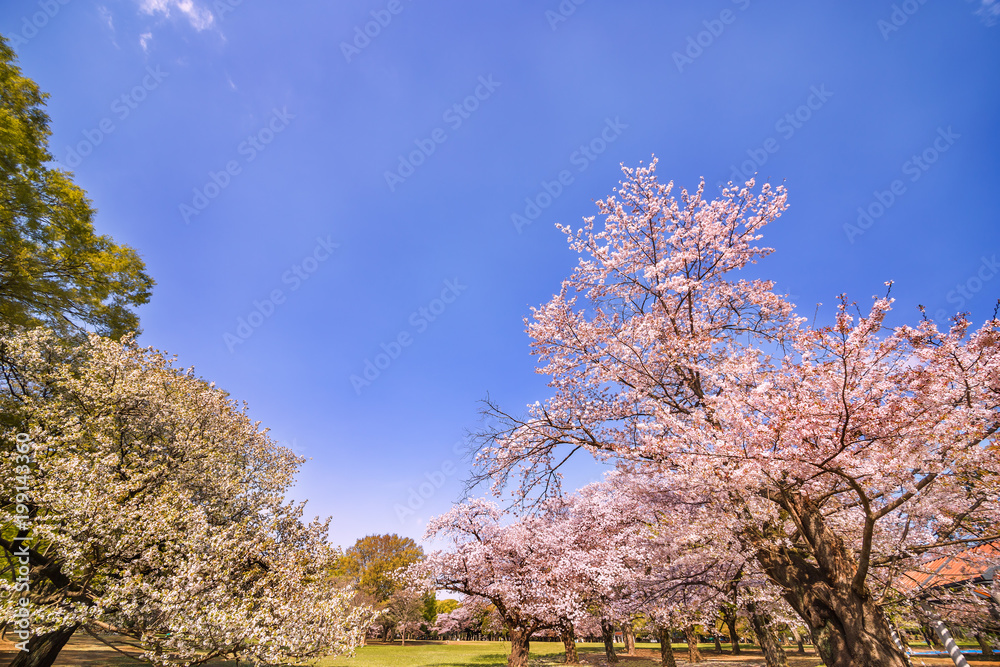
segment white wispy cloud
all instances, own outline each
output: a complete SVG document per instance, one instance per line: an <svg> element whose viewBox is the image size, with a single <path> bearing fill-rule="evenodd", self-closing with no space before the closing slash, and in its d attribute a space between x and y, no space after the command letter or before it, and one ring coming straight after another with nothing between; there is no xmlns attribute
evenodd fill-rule
<svg viewBox="0 0 1000 667"><path fill-rule="evenodd" d="M1000 1L996 0L981 0L980 6L976 12L987 25L991 26L996 24L1000 18Z"/></svg>
<svg viewBox="0 0 1000 667"><path fill-rule="evenodd" d="M111 32L114 33L115 31L113 16L110 11L106 6L100 5L97 8L99 14Z"/></svg>
<svg viewBox="0 0 1000 667"><path fill-rule="evenodd" d="M139 40L140 45L143 51L148 53L148 45L151 40L153 36L151 32L145 32L140 35Z"/></svg>
<svg viewBox="0 0 1000 667"><path fill-rule="evenodd" d="M177 12L185 18L195 30L200 31L207 29L213 26L215 18L211 10L197 4L192 0L140 0L140 10L149 15L162 14L167 17L171 16L173 12Z"/></svg>
<svg viewBox="0 0 1000 667"><path fill-rule="evenodd" d="M113 16L110 10L105 5L98 5L97 10L99 15L107 27L110 33L110 39L115 48L120 48L116 39L116 31Z"/></svg>

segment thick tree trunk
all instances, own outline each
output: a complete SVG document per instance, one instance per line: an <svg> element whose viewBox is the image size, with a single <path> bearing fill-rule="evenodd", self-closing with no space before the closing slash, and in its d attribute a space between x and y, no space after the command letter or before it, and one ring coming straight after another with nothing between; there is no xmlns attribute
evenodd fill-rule
<svg viewBox="0 0 1000 667"><path fill-rule="evenodd" d="M635 656L635 635L632 623L630 622L626 622L622 624L623 637L625 644L625 654L631 656Z"/></svg>
<svg viewBox="0 0 1000 667"><path fill-rule="evenodd" d="M733 655L739 655L741 654L739 642L739 637L737 631L737 620L738 618L735 610L728 610L723 612L723 619L728 629L731 646L731 651Z"/></svg>
<svg viewBox="0 0 1000 667"><path fill-rule="evenodd" d="M864 583L863 570L859 578L859 568L866 565L845 546L840 536L828 528L818 508L804 494L784 493L772 498L793 515L813 558L807 558L792 548L777 545L776 538L782 531L765 527L764 536L748 535L751 542L759 540L756 559L766 574L785 591L784 598L810 627L813 643L820 657L828 667L907 667L906 655L894 645L890 625Z"/></svg>
<svg viewBox="0 0 1000 667"><path fill-rule="evenodd" d="M606 654L606 658L609 663L615 663L619 662L618 658L615 652L614 645L614 626L606 619L601 620L602 637Z"/></svg>
<svg viewBox="0 0 1000 667"><path fill-rule="evenodd" d="M562 629L560 636L565 648L565 664L578 664L579 662L576 646L575 635L572 627Z"/></svg>
<svg viewBox="0 0 1000 667"><path fill-rule="evenodd" d="M981 632L977 632L975 637L980 646L983 656L993 656L994 652L990 643L987 637Z"/></svg>
<svg viewBox="0 0 1000 667"><path fill-rule="evenodd" d="M770 618L758 612L754 603L750 602L747 607L753 629L763 653L767 667L788 667L787 657L770 626Z"/></svg>
<svg viewBox="0 0 1000 667"><path fill-rule="evenodd" d="M884 617L883 613L867 590L858 592L847 583L834 583L814 580L810 583L787 582L785 599L809 623L813 644L827 667L906 667L905 655L894 645L891 629Z"/></svg>
<svg viewBox="0 0 1000 667"><path fill-rule="evenodd" d="M672 647L672 629L669 627L662 627L658 629L658 638L660 643L661 663L661 667L676 667L676 663L674 657Z"/></svg>
<svg viewBox="0 0 1000 667"><path fill-rule="evenodd" d="M33 636L28 640L27 651L19 651L14 659L10 664L10 667L51 667L60 652L79 626L74 625L46 634Z"/></svg>
<svg viewBox="0 0 1000 667"><path fill-rule="evenodd" d="M720 639L717 633L715 633L714 636L715 647L716 653L721 654L722 652L722 647Z"/></svg>
<svg viewBox="0 0 1000 667"><path fill-rule="evenodd" d="M687 625L684 631L686 640L688 647L688 660L692 663L697 663L703 660L702 656L698 648L698 636L694 625Z"/></svg>
<svg viewBox="0 0 1000 667"><path fill-rule="evenodd" d="M526 629L520 628L511 628L509 632L511 651L508 661L508 667L527 667L528 663L530 648L529 640L530 634Z"/></svg>

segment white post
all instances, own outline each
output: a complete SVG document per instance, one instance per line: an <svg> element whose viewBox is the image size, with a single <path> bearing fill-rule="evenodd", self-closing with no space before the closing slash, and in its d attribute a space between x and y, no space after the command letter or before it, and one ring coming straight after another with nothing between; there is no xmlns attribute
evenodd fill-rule
<svg viewBox="0 0 1000 667"><path fill-rule="evenodd" d="M942 620L931 620L929 624L931 628L935 631L939 639L944 646L949 655L957 667L969 667L968 663Z"/></svg>
<svg viewBox="0 0 1000 667"><path fill-rule="evenodd" d="M889 622L889 632L892 636L892 641L896 644L896 648L898 648L900 653L902 653L907 665L914 665L910 660L910 646L903 646L903 640L899 638L899 634L896 630L896 624ZM887 617L886 619L887 623L889 620Z"/></svg>

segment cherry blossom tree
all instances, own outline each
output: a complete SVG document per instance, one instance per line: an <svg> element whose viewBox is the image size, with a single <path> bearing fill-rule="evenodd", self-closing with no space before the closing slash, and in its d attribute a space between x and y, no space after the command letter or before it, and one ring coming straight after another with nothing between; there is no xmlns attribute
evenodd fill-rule
<svg viewBox="0 0 1000 667"><path fill-rule="evenodd" d="M556 297L534 311L528 330L541 372L550 376L551 398L531 405L523 418L490 403L486 409L495 422L478 455L480 479L491 479L498 489L518 478L523 499L557 494L562 462L579 450L667 476L672 487L701 497L716 508L718 533L734 535L808 626L822 659L831 667L906 666L874 587L924 553L955 550L1000 538L1000 463L991 441L1000 424L1000 321L993 319L975 331L962 315L943 328L925 318L913 326L887 326L892 298L879 297L865 314L842 298L832 324L810 327L769 281L755 278L752 265L772 251L756 245L763 228L787 208L784 188L727 187L714 201L704 197L704 187L673 197L673 185L657 182L654 163L630 171L619 191L597 204L604 225L589 217L580 231L562 228L581 260Z"/></svg>
<svg viewBox="0 0 1000 667"><path fill-rule="evenodd" d="M559 618L568 662L576 647L571 645L576 627L585 616L594 618L605 646L606 659L612 663L619 661L614 648L614 632L616 625L624 627L636 610L631 602L638 576L649 560L649 540L642 534L646 526L633 506L634 498L625 494L618 494L613 486L607 483L596 483L587 486L571 496L549 502L536 516L536 522L544 522L550 544L550 578L556 597L553 603L554 614Z"/></svg>
<svg viewBox="0 0 1000 667"><path fill-rule="evenodd" d="M474 632L479 621L479 617L482 612L481 605L476 604L477 598L467 600L450 612L439 613L435 621L434 629L439 635L448 636L458 636L464 633Z"/></svg>
<svg viewBox="0 0 1000 667"><path fill-rule="evenodd" d="M351 606L352 591L339 587L331 573L341 553L326 542L328 522L304 522L303 505L286 502L284 496L302 459L272 441L227 395L155 351L138 347L127 335L120 343L92 335L86 344L69 346L41 329L0 340L0 439L6 456L0 457L0 519L4 526L0 540L10 565L1 583L0 610L26 637L14 665L49 666L71 635L80 629L102 640L108 630L131 638L147 661L160 665L191 665L228 654L263 663L353 651L372 617L370 610Z"/></svg>
<svg viewBox="0 0 1000 667"><path fill-rule="evenodd" d="M538 630L556 631L565 645L567 663L577 663L575 640L578 628L590 630L594 616L599 617L602 634L609 635L624 612L619 606L635 578L635 571L642 550L635 539L638 522L631 518L627 528L616 510L602 502L613 498L609 489L593 484L571 498L553 499L531 516L504 514L493 504L483 500L470 500L455 506L450 512L430 522L427 537L449 537L453 549L434 553L426 563L436 587L491 602L503 621L511 641L510 665L521 665L528 655L528 638ZM613 646L608 656L613 659Z"/></svg>
<svg viewBox="0 0 1000 667"><path fill-rule="evenodd" d="M613 623L620 623L627 634L627 624L641 615L651 617L662 633L676 627L685 630L692 662L700 659L695 626L707 622L724 589L746 559L734 537L717 534L716 523L706 503L674 493L658 475L642 475L621 470L608 474L603 482L591 484L557 502L550 501L542 506L559 508L537 516L548 518L555 525L550 531L562 535L553 570L563 582L572 582L571 591L586 608L600 612L607 661L616 661L611 635Z"/></svg>
<svg viewBox="0 0 1000 667"><path fill-rule="evenodd" d="M494 504L478 499L472 499L456 505L447 513L429 522L425 538L448 539L451 549L433 552L425 562L411 566L411 573L428 572L436 589L482 599L492 604L506 628L511 645L511 651L508 661L509 667L526 667L528 658L530 636L537 631L554 627L556 621L552 612L553 591L547 576L549 556L545 539L538 539L541 533L522 521L503 524L504 516Z"/></svg>

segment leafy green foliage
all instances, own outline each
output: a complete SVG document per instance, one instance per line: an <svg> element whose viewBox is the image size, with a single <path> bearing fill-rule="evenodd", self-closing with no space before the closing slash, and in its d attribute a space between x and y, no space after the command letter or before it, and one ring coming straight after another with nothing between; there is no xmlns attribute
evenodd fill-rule
<svg viewBox="0 0 1000 667"><path fill-rule="evenodd" d="M94 210L84 191L72 182L71 174L45 165L53 159L48 150L49 119L43 109L46 96L31 79L24 77L15 62L16 56L4 38L0 36L0 324L5 328L44 325L64 335L87 329L118 338L126 332L138 329L138 319L132 308L147 302L154 282L146 273L144 263L132 248L114 243L110 237L96 234L93 226Z"/></svg>
<svg viewBox="0 0 1000 667"><path fill-rule="evenodd" d="M359 592L367 596L377 604L384 604L402 586L396 575L399 570L423 559L425 554L422 549L413 539L399 536L395 534L371 535L360 539L351 547L345 551L339 574L348 577L356 586Z"/></svg>
<svg viewBox="0 0 1000 667"><path fill-rule="evenodd" d="M428 624L432 624L436 621L437 613L437 606L436 595L434 591L428 591L423 595L422 600L423 609L422 610L422 619Z"/></svg>
<svg viewBox="0 0 1000 667"><path fill-rule="evenodd" d="M447 599L436 600L436 615L441 614L451 613L460 606L460 601L450 598L445 598Z"/></svg>

